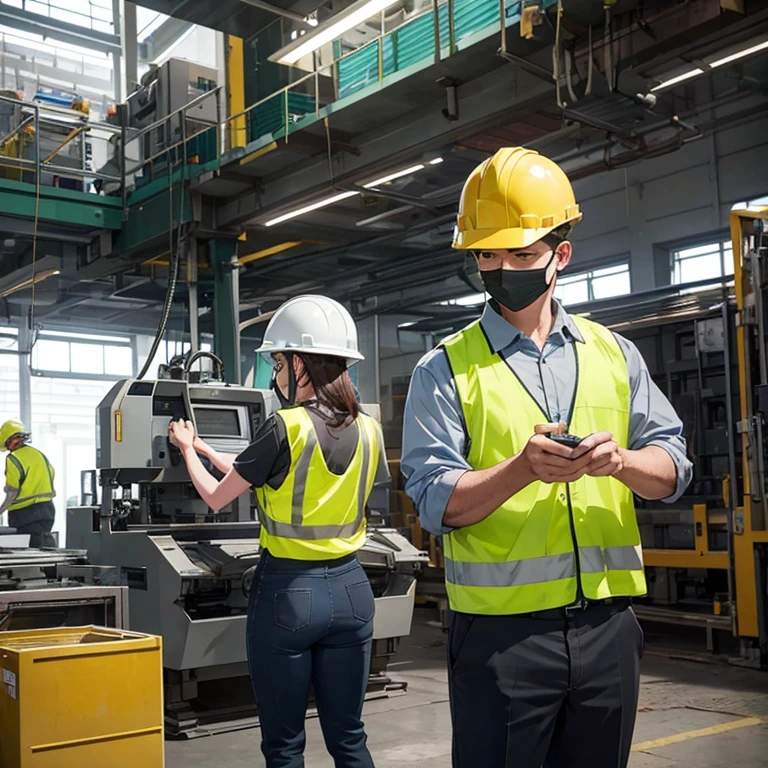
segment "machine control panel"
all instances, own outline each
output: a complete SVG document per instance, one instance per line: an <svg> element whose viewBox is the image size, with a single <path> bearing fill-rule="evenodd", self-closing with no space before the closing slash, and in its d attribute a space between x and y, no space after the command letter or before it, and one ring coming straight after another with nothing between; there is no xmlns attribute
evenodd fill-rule
<svg viewBox="0 0 768 768"><path fill-rule="evenodd" d="M192 384L179 380L123 380L115 385L99 406L97 421L97 452L99 468L142 469L166 470L157 477L157 482L167 482L173 478L183 482L186 471L177 449L169 444L168 428L171 421L181 419L193 421L199 436L217 450L228 453L239 453L246 448L267 416L278 408L278 403L272 392L221 384Z"/></svg>

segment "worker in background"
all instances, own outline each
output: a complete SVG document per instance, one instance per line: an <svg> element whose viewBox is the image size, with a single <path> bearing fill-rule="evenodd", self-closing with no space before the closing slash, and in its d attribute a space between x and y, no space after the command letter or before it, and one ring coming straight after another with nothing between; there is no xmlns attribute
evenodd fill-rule
<svg viewBox="0 0 768 768"><path fill-rule="evenodd" d="M21 422L12 420L4 423L0 429L0 443L2 450L7 451L5 475L5 498L0 509L0 515L9 510L9 525L20 534L29 534L29 547L55 547L56 543L51 533L55 519L55 508L53 502L55 497L54 482L55 472L45 455L29 444L30 435Z"/></svg>
<svg viewBox="0 0 768 768"><path fill-rule="evenodd" d="M632 495L671 502L680 496L692 477L679 418L653 382L635 345L584 317L570 316L553 298L557 277L572 259L569 232L582 217L567 177L555 163L524 148L503 148L476 169L466 182L460 201L454 248L474 251L489 300L480 317L423 358L414 371L405 411L402 468L423 527L443 538L447 590L454 617L449 639L449 670L454 768L541 768L624 768L628 759L636 715L643 633L630 607L631 598L646 594L641 544Z"/></svg>
<svg viewBox="0 0 768 768"><path fill-rule="evenodd" d="M259 351L273 366L272 386L284 406L259 429L251 446L238 457L223 457L197 438L189 421L171 424L171 439L180 447L191 478L202 499L217 511L251 488L256 490L259 506L261 556L251 587L247 621L247 645L250 673L260 715L262 746L268 768L297 768L304 765L305 715L312 685L325 742L337 768L368 768L373 766L361 717L371 658L374 609L373 589L355 554L366 541L365 506L374 485L390 481L379 423L361 412L346 367L361 360L354 321L343 306L324 296L300 296L282 305L271 319ZM227 475L218 483L203 467L198 451Z"/></svg>

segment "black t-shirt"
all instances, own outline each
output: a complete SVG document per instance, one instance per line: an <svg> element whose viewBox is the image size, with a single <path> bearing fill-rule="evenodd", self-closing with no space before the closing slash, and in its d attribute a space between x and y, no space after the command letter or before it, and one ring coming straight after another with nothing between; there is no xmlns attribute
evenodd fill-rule
<svg viewBox="0 0 768 768"><path fill-rule="evenodd" d="M285 425L282 419L274 415L267 419L257 432L252 443L238 456L233 465L237 472L255 488L268 485L275 490L281 486L291 468L291 455ZM332 473L340 475L346 471L354 457L358 442L359 429L356 423L347 418L341 427L332 427L323 417L323 413L331 415L330 411L318 403L310 403L302 406L306 409L313 423L325 462ZM375 481L376 488L390 481L384 446L380 444L380 458Z"/></svg>

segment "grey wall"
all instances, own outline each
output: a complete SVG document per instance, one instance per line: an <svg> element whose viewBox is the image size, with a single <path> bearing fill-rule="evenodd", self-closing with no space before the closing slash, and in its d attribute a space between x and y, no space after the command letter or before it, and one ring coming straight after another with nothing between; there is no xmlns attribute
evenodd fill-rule
<svg viewBox="0 0 768 768"><path fill-rule="evenodd" d="M734 203L768 194L768 182L764 170L768 155L768 117L688 143L677 152L622 169L610 171L575 182L574 187L585 218L574 230L573 239L575 248L571 271L575 273L592 264L608 263L630 258L633 293L669 283L667 254L671 248L683 241L707 239L708 235L727 230L729 213Z"/></svg>

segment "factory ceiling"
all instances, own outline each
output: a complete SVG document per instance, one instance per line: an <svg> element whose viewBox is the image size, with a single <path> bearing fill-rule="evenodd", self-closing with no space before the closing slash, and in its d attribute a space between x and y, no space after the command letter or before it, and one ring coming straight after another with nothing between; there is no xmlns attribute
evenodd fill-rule
<svg viewBox="0 0 768 768"><path fill-rule="evenodd" d="M564 47L559 81L552 79L555 27L550 16L537 28L534 40L521 40L515 29L507 30L507 55L500 55L501 38L479 41L472 48L405 78L306 127L245 166L240 155L198 184L212 231L245 234L239 246L242 319L268 311L296 292L319 291L349 302L358 318L379 312L436 314L434 303L478 289L471 258L449 248L460 187L471 169L500 146L523 144L557 160L574 180L671 152L718 129L756 119L768 114L768 50L712 68L706 64L700 73L664 87L664 82L768 34L768 2L746 2L744 15L723 9L713 0L684 3L620 2L614 6L614 58L605 59L602 2L565 2ZM83 260L99 259L98 249L73 242L74 256L48 288L51 301L36 314L42 321L86 325L95 321L124 330L152 330L158 322L168 271L161 258L149 259L145 253L107 260L99 275L84 283L78 277ZM238 35L272 22L280 16L242 0L214 4L142 0L142 6L226 31L223 9L254 20L239 24ZM11 255L0 254L0 274L25 263L24 236L0 220L0 227L14 243ZM300 16L313 12L313 4L270 1L271 5ZM184 328L184 287L179 292L170 327ZM18 314L29 295L22 291L8 297L8 314ZM344 199L288 219L286 215L342 193ZM211 328L204 295L201 329ZM394 173L398 178L371 186Z"/></svg>

